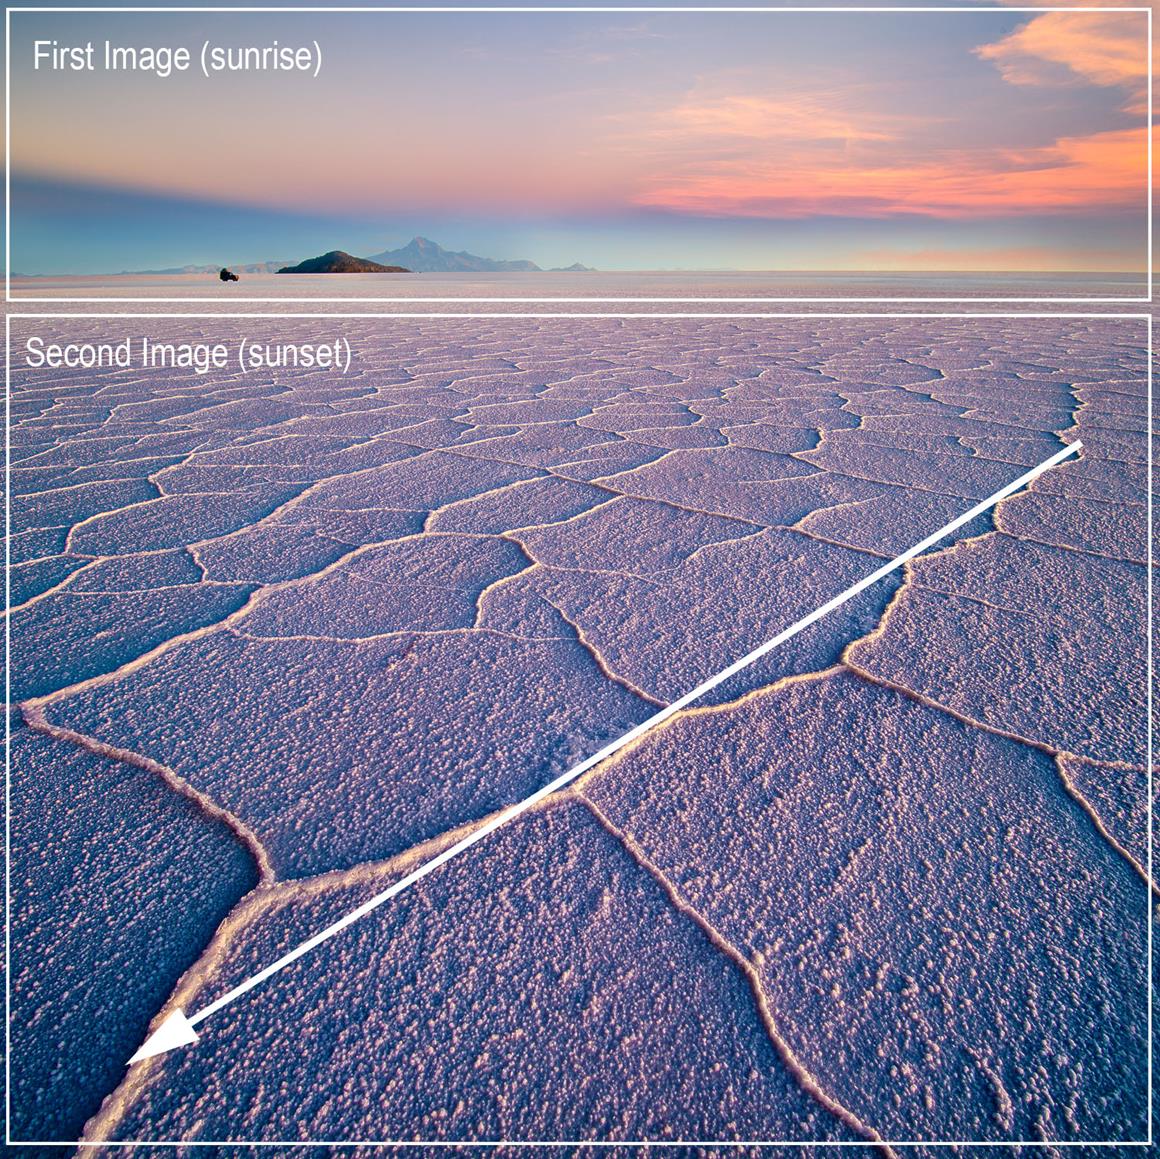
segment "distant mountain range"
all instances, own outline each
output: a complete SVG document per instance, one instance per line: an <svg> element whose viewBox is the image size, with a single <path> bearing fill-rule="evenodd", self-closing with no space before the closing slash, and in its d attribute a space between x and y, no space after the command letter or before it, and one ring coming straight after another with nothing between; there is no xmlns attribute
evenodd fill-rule
<svg viewBox="0 0 1160 1159"><path fill-rule="evenodd" d="M357 258L339 249L297 264L285 259L229 265L229 269L238 274L263 274L289 272L422 272L440 273L455 272L545 272L531 260L504 260L481 257L465 251L450 251L429 239L417 235L406 245L398 249L384 251L366 258ZM122 275L148 276L194 274L217 274L222 266L192 264L187 266L148 270L122 271ZM328 269L306 269L309 263L332 262L362 263L358 269L344 265ZM592 268L577 262L567 267L554 267L546 272L595 272Z"/></svg>
<svg viewBox="0 0 1160 1159"><path fill-rule="evenodd" d="M218 265L203 265L191 264L185 266L146 270L122 270L119 276L151 276L193 274L217 274L222 267ZM232 265L227 267L236 273L249 274L277 273L279 269L287 264L287 260L280 260Z"/></svg>
<svg viewBox="0 0 1160 1159"><path fill-rule="evenodd" d="M409 269L399 265L383 264L371 259L356 258L344 251L335 250L314 258L307 259L296 265L286 266L277 270L278 274L363 273L410 273Z"/></svg>

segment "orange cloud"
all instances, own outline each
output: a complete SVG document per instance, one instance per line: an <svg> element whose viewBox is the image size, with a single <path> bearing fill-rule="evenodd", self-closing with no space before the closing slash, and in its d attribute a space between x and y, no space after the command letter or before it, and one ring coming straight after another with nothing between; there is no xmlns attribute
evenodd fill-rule
<svg viewBox="0 0 1160 1159"><path fill-rule="evenodd" d="M1144 13L1120 12L1047 12L1033 18L998 42L979 47L975 52L979 57L995 64L1008 82L1021 85L1057 83L1069 77L1102 86L1123 86L1131 92L1131 111L1141 111L1147 84L1147 26Z"/></svg>
<svg viewBox="0 0 1160 1159"><path fill-rule="evenodd" d="M1056 212L1087 209L1144 208L1147 194L1146 131L1135 128L1060 139L1051 146L1021 151L989 150L952 151L918 162L855 164L842 157L806 156L769 163L725 159L694 167L639 191L638 204L669 210L719 216L808 216L819 214L885 215L903 212L955 217L1022 212Z"/></svg>

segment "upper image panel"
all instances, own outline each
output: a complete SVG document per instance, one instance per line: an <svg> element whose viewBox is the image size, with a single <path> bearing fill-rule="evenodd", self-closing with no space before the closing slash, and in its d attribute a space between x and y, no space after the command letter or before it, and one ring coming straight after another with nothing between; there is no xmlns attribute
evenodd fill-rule
<svg viewBox="0 0 1160 1159"><path fill-rule="evenodd" d="M9 300L497 302L1030 301L1150 301L1150 12L1131 7L700 11L656 8L589 12L560 6L515 10L195 11L9 9Z"/></svg>

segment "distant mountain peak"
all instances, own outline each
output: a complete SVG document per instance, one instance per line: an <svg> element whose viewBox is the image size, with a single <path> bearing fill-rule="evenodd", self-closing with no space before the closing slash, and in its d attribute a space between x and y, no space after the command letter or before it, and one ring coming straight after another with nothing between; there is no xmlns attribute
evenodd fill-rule
<svg viewBox="0 0 1160 1159"><path fill-rule="evenodd" d="M541 268L529 260L503 260L481 257L465 251L450 251L431 239L416 235L403 247L373 255L370 260L388 264L401 264L414 271L425 272L539 272Z"/></svg>

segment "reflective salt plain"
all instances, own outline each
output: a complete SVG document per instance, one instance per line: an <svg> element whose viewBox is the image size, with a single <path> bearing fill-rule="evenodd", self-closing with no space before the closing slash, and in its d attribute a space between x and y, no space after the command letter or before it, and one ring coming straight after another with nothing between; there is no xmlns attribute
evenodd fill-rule
<svg viewBox="0 0 1160 1159"><path fill-rule="evenodd" d="M1029 301L1139 303L1147 301L1148 287L1144 273L962 273L757 271L627 271L380 274L312 275L243 274L237 283L222 283L215 272L30 277L13 274L9 283L14 301L46 303L89 299L105 303L193 301L202 309L263 309L263 302L340 302L392 302L392 309L455 312L467 304L522 311L563 309L652 310L700 302L702 310L730 302L749 308L800 309L802 301L824 301L844 310L856 302L953 302L955 310L974 299L1013 303Z"/></svg>
<svg viewBox="0 0 1160 1159"><path fill-rule="evenodd" d="M338 325L356 352L351 374L17 370L12 380L12 1133L16 1139L243 1140L1136 1140L1147 1134L1146 333L1133 319L350 319L342 321L12 319L14 345L29 331L75 343L144 333L160 341L316 340ZM1084 452L986 516L208 1021L197 1046L123 1069L163 1007L197 1009L422 861L1077 437Z"/></svg>

